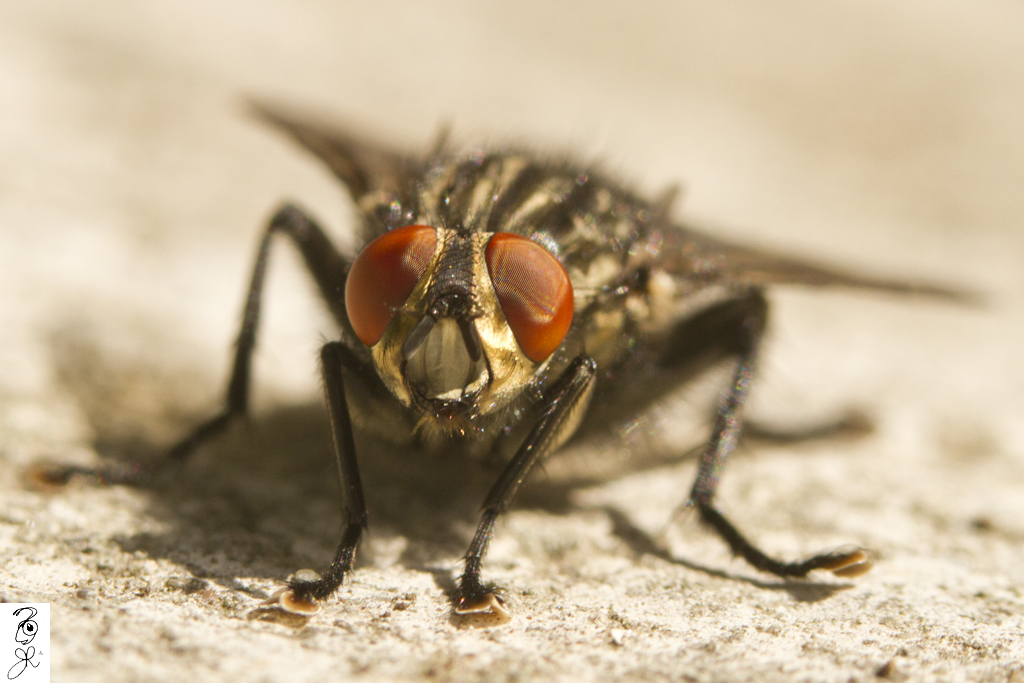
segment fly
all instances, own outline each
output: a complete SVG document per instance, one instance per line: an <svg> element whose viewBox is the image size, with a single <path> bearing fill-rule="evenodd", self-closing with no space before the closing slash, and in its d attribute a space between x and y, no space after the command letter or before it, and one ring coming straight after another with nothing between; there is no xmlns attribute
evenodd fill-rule
<svg viewBox="0 0 1024 683"><path fill-rule="evenodd" d="M281 128L325 163L345 185L361 215L361 247L354 259L338 251L312 217L293 205L280 208L265 230L253 270L223 411L198 427L170 451L169 462L180 462L248 411L251 357L255 346L265 268L274 235L285 235L296 245L342 332L339 340L325 344L320 357L341 485L344 529L331 565L320 575L302 571L271 599L283 610L314 613L352 571L356 550L368 521L354 438L355 430L370 429L435 451L489 454L501 458L505 466L483 502L478 527L466 553L454 611L507 613L503 599L482 580L482 564L496 524L531 471L588 423L625 410L639 411L717 361L733 359L733 370L685 503L737 553L757 569L783 577L802 577L817 569L850 578L871 569L867 552L852 546L792 562L774 559L745 538L716 507L715 494L721 472L741 433L743 411L769 312L764 290L770 284L831 285L958 299L963 295L943 288L860 276L721 242L670 220L671 196L649 202L591 168L516 151L451 151L442 143L423 156L397 150L260 105L258 115ZM108 481L131 482L138 471L110 466L92 471ZM64 466L45 473L50 480L65 479L84 470Z"/></svg>

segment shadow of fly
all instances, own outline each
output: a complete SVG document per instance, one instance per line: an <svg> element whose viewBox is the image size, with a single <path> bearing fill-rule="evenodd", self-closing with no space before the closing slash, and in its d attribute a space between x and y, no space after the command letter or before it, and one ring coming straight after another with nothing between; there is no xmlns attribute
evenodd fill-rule
<svg viewBox="0 0 1024 683"><path fill-rule="evenodd" d="M591 421L639 410L722 360L734 364L685 503L739 555L759 570L783 577L802 577L817 569L852 578L871 568L867 552L852 545L792 562L775 559L746 539L716 507L715 494L721 472L740 435L746 402L768 316L765 287L776 284L848 287L962 300L965 295L943 288L861 276L722 242L671 220L672 191L651 202L590 167L517 150L451 149L442 138L427 154L411 154L261 104L254 109L321 160L347 188L360 214L360 247L355 258L338 251L313 217L293 204L274 214L263 234L250 283L223 411L197 428L172 449L165 463L178 463L248 413L251 360L256 340L265 270L274 236L282 235L293 241L341 329L341 339L324 344L320 357L341 485L343 533L332 562L322 574L300 571L270 599L273 607L302 614L314 613L352 571L355 553L368 521L354 435L357 431L383 441L461 457L496 459L504 467L483 502L478 527L466 553L454 605L455 612L508 614L504 599L482 580L482 564L496 525L533 469ZM113 484L134 482L147 470L109 465L93 470L60 466L45 473L52 482L87 472Z"/></svg>

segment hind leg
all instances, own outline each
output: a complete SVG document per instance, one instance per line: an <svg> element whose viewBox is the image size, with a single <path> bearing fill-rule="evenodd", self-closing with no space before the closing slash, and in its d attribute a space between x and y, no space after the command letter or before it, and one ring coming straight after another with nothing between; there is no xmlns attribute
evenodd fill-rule
<svg viewBox="0 0 1024 683"><path fill-rule="evenodd" d="M842 576L856 576L870 569L871 565L866 553L860 548L823 552L801 561L789 562L775 559L746 539L716 506L714 498L724 466L737 444L743 424L743 410L754 373L758 351L767 320L767 301L758 289L743 297L725 301L683 323L674 334L670 351L666 356L666 364L682 363L698 357L713 358L733 356L736 363L730 383L719 405L710 439L702 451L697 475L685 505L697 508L702 521L716 531L735 553L760 570L784 577L803 577L812 570L825 569Z"/></svg>
<svg viewBox="0 0 1024 683"><path fill-rule="evenodd" d="M66 465L40 465L29 476L42 483L61 485L78 476L93 478L105 484L129 484L143 481L159 470L176 463L182 463L200 446L220 434L232 423L248 415L252 355L255 348L265 274L274 235L280 233L288 236L297 247L327 303L343 328L348 325L344 307L344 284L351 263L340 255L321 228L298 207L287 205L277 211L268 224L259 247L248 290L223 409L217 414L201 424L169 450L165 458L152 465L137 463L105 463L94 468Z"/></svg>

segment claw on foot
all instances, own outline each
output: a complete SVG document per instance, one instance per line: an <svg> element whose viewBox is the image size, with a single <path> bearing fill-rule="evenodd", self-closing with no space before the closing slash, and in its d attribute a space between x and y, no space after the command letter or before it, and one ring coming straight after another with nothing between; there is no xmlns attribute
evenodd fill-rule
<svg viewBox="0 0 1024 683"><path fill-rule="evenodd" d="M67 486L74 475L74 471L69 467L47 462L39 462L31 465L24 471L25 482L33 488L44 490L56 490Z"/></svg>
<svg viewBox="0 0 1024 683"><path fill-rule="evenodd" d="M292 582L310 582L319 580L319 574L312 569L303 569L294 573L289 579L289 585L275 592L261 604L266 607L277 608L289 613L305 616L311 616L317 614L321 608L321 604L313 597L299 598L295 593Z"/></svg>
<svg viewBox="0 0 1024 683"><path fill-rule="evenodd" d="M858 547L835 550L821 568L830 571L835 575L844 578L854 578L865 574L874 566L867 552Z"/></svg>
<svg viewBox="0 0 1024 683"><path fill-rule="evenodd" d="M86 480L98 485L139 484L148 480L148 473L144 471L141 464L132 462L121 463L115 462L104 462L95 467L90 467L49 462L36 462L25 469L24 476L26 483L34 488L49 491L62 489L76 480Z"/></svg>
<svg viewBox="0 0 1024 683"><path fill-rule="evenodd" d="M460 615L489 613L507 618L511 618L511 612L507 607L504 600L493 593L488 592L473 598L461 597L455 609L455 613Z"/></svg>
<svg viewBox="0 0 1024 683"><path fill-rule="evenodd" d="M321 607L319 603L313 599L298 599L291 588L282 588L271 595L261 604L266 607L277 608L285 612L305 616L312 616L316 614L320 611Z"/></svg>

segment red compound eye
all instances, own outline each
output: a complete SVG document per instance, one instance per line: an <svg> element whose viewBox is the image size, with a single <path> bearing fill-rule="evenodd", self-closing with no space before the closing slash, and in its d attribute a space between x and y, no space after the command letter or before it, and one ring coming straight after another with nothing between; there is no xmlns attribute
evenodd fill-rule
<svg viewBox="0 0 1024 683"><path fill-rule="evenodd" d="M433 227L421 225L412 225L393 230L377 238L364 248L354 262L347 279L345 293L345 302L348 316L355 333L364 344L371 346L379 340L396 313L406 301L429 265L436 247L436 233Z"/></svg>
<svg viewBox="0 0 1024 683"><path fill-rule="evenodd" d="M485 258L498 301L520 348L528 358L539 364L556 350L565 337L573 316L573 291L567 272L558 260L543 247L525 237L508 233L496 233L486 247Z"/></svg>

